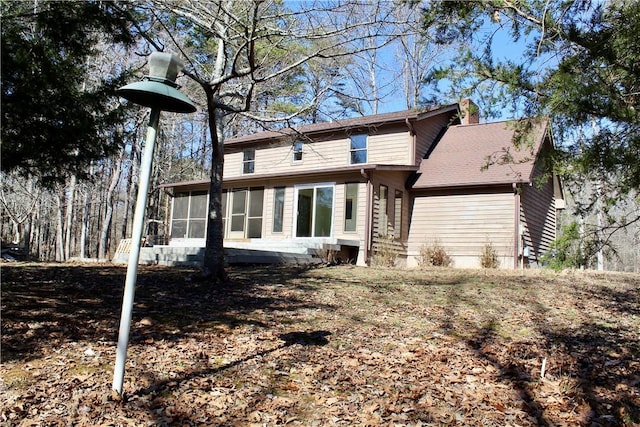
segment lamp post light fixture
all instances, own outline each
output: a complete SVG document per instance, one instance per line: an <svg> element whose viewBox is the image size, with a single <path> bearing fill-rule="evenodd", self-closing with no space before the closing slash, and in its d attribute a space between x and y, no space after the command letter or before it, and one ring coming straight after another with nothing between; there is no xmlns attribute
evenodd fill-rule
<svg viewBox="0 0 640 427"><path fill-rule="evenodd" d="M149 57L149 75L142 81L129 84L119 89L117 93L128 101L151 108L150 118L147 130L146 140L141 161L138 193L135 208L132 231L132 241L129 257L123 298L113 382L113 389L121 398L123 385L126 357L132 314L145 211L147 200L156 135L161 111L166 111L180 113L191 113L197 111L194 103L186 96L179 91L175 79L184 66L180 58L170 53L154 52Z"/></svg>

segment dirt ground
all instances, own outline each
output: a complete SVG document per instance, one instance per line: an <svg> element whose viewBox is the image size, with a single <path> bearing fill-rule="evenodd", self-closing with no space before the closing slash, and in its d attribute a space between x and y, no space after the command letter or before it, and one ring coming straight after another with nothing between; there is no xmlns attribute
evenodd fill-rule
<svg viewBox="0 0 640 427"><path fill-rule="evenodd" d="M2 298L2 338L0 374L0 424L11 426L52 425L156 426L253 426L427 426L454 425L513 426L640 425L640 279L637 275L572 272L431 269L426 271L348 267L275 267L229 268L229 282L214 289L196 280L196 270L142 266L139 272L122 400L111 392L119 318L126 269L118 266L8 263L1 264Z"/></svg>

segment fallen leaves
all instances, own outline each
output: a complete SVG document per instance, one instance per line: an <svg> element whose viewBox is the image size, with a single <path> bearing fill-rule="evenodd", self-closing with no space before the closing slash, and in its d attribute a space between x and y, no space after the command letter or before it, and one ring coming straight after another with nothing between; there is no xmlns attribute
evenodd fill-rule
<svg viewBox="0 0 640 427"><path fill-rule="evenodd" d="M110 391L124 270L106 266L82 267L14 265L3 268L2 306L3 310L0 421L7 425L297 425L311 426L376 425L630 425L640 422L640 366L637 333L640 328L640 286L636 278L625 275L547 276L552 273L477 273L451 270L421 271L362 269L349 266L308 270L288 267L229 270L230 284L210 290L186 279L193 271L152 267L141 269L128 354L123 399ZM539 373L546 358L544 379Z"/></svg>

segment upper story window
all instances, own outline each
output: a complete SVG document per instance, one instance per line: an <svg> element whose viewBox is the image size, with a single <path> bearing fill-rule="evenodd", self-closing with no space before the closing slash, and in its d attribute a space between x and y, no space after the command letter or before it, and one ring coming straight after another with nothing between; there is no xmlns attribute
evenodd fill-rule
<svg viewBox="0 0 640 427"><path fill-rule="evenodd" d="M293 161L296 162L302 161L303 153L303 142L299 141L298 141L294 143L293 150Z"/></svg>
<svg viewBox="0 0 640 427"><path fill-rule="evenodd" d="M254 173L255 161L255 148L248 148L243 150L243 174L249 174Z"/></svg>
<svg viewBox="0 0 640 427"><path fill-rule="evenodd" d="M367 134L359 134L357 135L352 135L350 138L350 164L359 164L367 162Z"/></svg>

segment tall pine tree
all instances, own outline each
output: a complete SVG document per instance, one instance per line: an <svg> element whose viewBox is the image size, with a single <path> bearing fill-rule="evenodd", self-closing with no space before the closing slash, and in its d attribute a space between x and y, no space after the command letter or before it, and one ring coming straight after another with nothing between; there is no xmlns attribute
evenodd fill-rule
<svg viewBox="0 0 640 427"><path fill-rule="evenodd" d="M113 153L120 143L108 130L112 124L118 122L117 111L108 105L114 91L124 80L103 80L99 85L88 85L86 79L94 49L103 34L107 34L115 42L131 43L132 39L123 20L112 14L107 3L94 1L76 2L39 1L35 2L4 2L0 4L2 20L1 50L2 110L2 171L16 171L25 176L35 176L43 186L63 182L68 175L85 176L90 162Z"/></svg>

